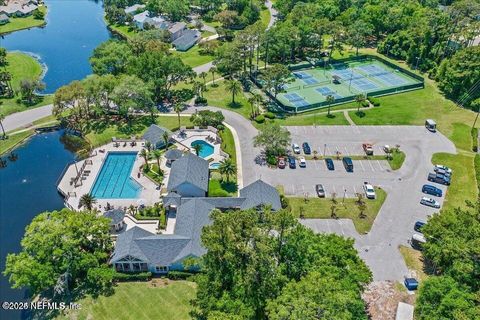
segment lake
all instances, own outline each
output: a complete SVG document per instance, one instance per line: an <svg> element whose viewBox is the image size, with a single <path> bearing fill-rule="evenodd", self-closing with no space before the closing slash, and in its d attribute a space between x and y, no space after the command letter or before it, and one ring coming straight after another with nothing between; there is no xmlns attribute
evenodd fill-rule
<svg viewBox="0 0 480 320"><path fill-rule="evenodd" d="M63 131L55 131L34 136L25 144L14 151L19 156L15 162L8 161L7 167L0 170L0 269L3 273L5 266L5 257L9 253L20 251L20 242L24 234L25 228L38 213L64 208L63 199L56 189L56 182L66 165L74 160L75 156L72 152L66 150L60 140ZM0 274L0 301L21 301L25 299L26 291L11 289L6 277ZM0 310L0 319L26 319L27 313Z"/></svg>
<svg viewBox="0 0 480 320"><path fill-rule="evenodd" d="M103 12L102 1L84 0L45 0L48 10L46 27L19 31L6 35L0 41L0 45L10 51L17 50L27 52L39 57L40 61L48 68L43 80L47 84L44 93L52 93L60 87L69 83L74 80L79 80L92 73L89 59L94 49L101 43L109 39L111 35L103 19Z"/></svg>

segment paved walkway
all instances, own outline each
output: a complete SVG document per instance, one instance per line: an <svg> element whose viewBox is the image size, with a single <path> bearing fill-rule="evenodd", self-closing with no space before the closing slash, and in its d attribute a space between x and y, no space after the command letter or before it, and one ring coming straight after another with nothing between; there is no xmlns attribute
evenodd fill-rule
<svg viewBox="0 0 480 320"><path fill-rule="evenodd" d="M52 114L53 105L47 105L45 106L36 108L28 110L21 112L15 113L5 117L3 124L5 131L8 132L16 129L29 127L32 126L33 122L40 119L48 116Z"/></svg>
<svg viewBox="0 0 480 320"><path fill-rule="evenodd" d="M274 25L277 19L277 14L278 14L277 10L273 8L273 2L272 4L271 0L267 0L265 3L266 6L270 12L270 20L268 25L266 29L268 30L269 29Z"/></svg>
<svg viewBox="0 0 480 320"><path fill-rule="evenodd" d="M343 110L343 112L344 116L351 126L356 126L355 122L351 119L349 115L349 111L347 110Z"/></svg>

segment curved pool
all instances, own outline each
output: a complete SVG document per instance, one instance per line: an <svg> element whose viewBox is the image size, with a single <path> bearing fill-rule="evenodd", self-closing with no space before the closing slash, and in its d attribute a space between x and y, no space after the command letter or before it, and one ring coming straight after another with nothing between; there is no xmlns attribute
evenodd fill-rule
<svg viewBox="0 0 480 320"><path fill-rule="evenodd" d="M206 158L210 156L214 153L214 147L205 141L203 140L196 140L191 143L192 150L194 146L199 145L201 146L201 150L200 148L198 155L203 158Z"/></svg>
<svg viewBox="0 0 480 320"><path fill-rule="evenodd" d="M216 162L212 163L211 163L209 167L211 168L209 169L218 169L220 167L220 163Z"/></svg>

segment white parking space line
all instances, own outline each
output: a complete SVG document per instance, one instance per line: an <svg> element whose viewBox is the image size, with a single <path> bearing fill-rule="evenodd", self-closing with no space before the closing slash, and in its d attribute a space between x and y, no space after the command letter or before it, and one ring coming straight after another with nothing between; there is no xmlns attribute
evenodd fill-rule
<svg viewBox="0 0 480 320"><path fill-rule="evenodd" d="M349 155L349 153L347 148L345 145L344 150L345 148L345 154L348 155Z"/></svg>
<svg viewBox="0 0 480 320"><path fill-rule="evenodd" d="M303 194L305 194L305 189L303 184L302 186Z"/></svg>
<svg viewBox="0 0 480 320"><path fill-rule="evenodd" d="M333 193L336 193L336 189L334 185L332 186L333 190Z"/></svg>
<svg viewBox="0 0 480 320"><path fill-rule="evenodd" d="M376 160L377 163L379 168L380 168L380 171L383 171L384 169L381 164L379 160Z"/></svg>
<svg viewBox="0 0 480 320"><path fill-rule="evenodd" d="M314 164L317 171L318 169L317 162L318 161L314 160Z"/></svg>
<svg viewBox="0 0 480 320"><path fill-rule="evenodd" d="M358 193L357 192L355 186L353 186L354 195Z"/></svg>
<svg viewBox="0 0 480 320"><path fill-rule="evenodd" d="M362 171L365 171L365 169L363 165L363 161L360 160L359 162L362 168Z"/></svg>
<svg viewBox="0 0 480 320"><path fill-rule="evenodd" d="M382 155L384 152L384 150L382 146L378 146L379 151Z"/></svg>
<svg viewBox="0 0 480 320"><path fill-rule="evenodd" d="M372 164L370 160L369 162L367 159L368 164L370 165L371 171L375 171L375 169L374 169Z"/></svg>

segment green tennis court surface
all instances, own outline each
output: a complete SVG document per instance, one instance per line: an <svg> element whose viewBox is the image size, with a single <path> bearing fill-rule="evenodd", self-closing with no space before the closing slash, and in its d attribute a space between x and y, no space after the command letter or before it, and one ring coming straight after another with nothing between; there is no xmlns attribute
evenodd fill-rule
<svg viewBox="0 0 480 320"><path fill-rule="evenodd" d="M423 79L397 67L390 66L377 59L366 58L361 60L348 60L330 64L327 68L319 67L306 68L293 71L290 81L284 86L283 91L277 94L277 102L287 110L299 112L315 108L328 107L327 97L331 96L335 99L331 105L353 101L358 94L372 96L390 94L419 88L423 88Z"/></svg>

